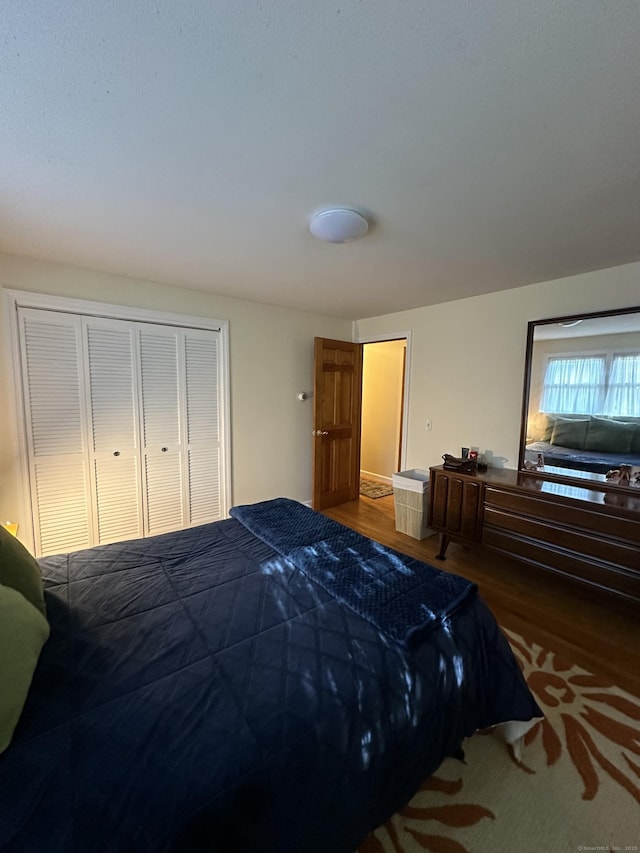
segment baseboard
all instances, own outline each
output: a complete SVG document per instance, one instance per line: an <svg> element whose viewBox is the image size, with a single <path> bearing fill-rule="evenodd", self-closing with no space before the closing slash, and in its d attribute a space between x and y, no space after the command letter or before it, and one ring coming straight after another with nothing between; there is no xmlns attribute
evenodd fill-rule
<svg viewBox="0 0 640 853"><path fill-rule="evenodd" d="M301 501L302 504L310 508L312 507L312 500L308 500L306 501Z"/></svg>
<svg viewBox="0 0 640 853"><path fill-rule="evenodd" d="M372 472L361 470L360 475L361 478L371 478L380 481L389 485L392 485L392 477L385 476Z"/></svg>

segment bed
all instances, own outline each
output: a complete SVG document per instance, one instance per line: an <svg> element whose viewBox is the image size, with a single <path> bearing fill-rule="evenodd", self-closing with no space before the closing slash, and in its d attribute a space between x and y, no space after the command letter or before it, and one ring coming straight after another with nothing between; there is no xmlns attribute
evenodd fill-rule
<svg viewBox="0 0 640 853"><path fill-rule="evenodd" d="M188 530L41 559L51 636L40 656L27 702L9 748L0 758L0 849L5 853L112 853L178 851L275 851L279 853L352 853L369 832L409 800L420 784L476 730L509 721L529 721L541 715L505 639L473 584L383 547L296 502L279 499L232 510L232 518Z"/></svg>

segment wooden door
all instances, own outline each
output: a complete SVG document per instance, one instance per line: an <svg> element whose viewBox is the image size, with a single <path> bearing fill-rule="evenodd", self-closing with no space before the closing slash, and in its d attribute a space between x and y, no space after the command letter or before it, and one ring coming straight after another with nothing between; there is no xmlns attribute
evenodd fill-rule
<svg viewBox="0 0 640 853"><path fill-rule="evenodd" d="M314 370L315 374L313 439L314 443L313 464L313 508L319 510L357 499L359 492L360 460L362 373L362 345L350 342L316 338L314 342Z"/></svg>

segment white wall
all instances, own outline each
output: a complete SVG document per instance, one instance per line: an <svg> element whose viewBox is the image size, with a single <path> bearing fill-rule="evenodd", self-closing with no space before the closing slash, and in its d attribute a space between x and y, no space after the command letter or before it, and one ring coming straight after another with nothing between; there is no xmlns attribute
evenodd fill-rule
<svg viewBox="0 0 640 853"><path fill-rule="evenodd" d="M298 402L296 393L313 389L313 337L318 336L351 340L352 324L347 321L222 297L185 289L64 267L0 254L0 286L9 288L220 319L229 320L232 459L232 499L234 503L252 502L278 496L286 496L305 501L311 499L312 400ZM0 518L27 524L27 519L19 514L19 493L14 436L14 406L9 389L7 343L3 340L0 349ZM0 315L0 329L4 335L4 321Z"/></svg>
<svg viewBox="0 0 640 853"><path fill-rule="evenodd" d="M448 303L358 321L354 332L359 337L388 336L400 330L412 330L411 374L409 380L409 400L407 468L440 464L443 452L459 455L461 446L478 446L481 452L492 451L496 464L517 467L527 326L528 321L577 313L640 305L640 262L622 266ZM424 431L424 421L433 418L432 432Z"/></svg>
<svg viewBox="0 0 640 853"><path fill-rule="evenodd" d="M459 453L462 445L493 451L508 467L517 465L527 321L640 304L640 262L521 288L360 321L354 325L354 338L389 337L407 330L413 330L409 395L407 468L439 464L443 452ZM233 499L237 504L282 495L304 500L311 498L311 453L312 401L297 402L296 392L312 389L313 336L352 340L351 322L221 297L175 287L84 271L0 254L0 284L5 287L229 320L230 334ZM26 521L16 516L18 492L13 435L13 401L9 395L5 341L0 349L0 519ZM424 431L424 419L433 418L433 431Z"/></svg>

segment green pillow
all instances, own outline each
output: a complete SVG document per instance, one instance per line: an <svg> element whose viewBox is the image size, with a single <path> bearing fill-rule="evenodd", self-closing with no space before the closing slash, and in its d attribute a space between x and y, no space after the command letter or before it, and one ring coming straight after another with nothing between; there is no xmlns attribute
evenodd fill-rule
<svg viewBox="0 0 640 853"><path fill-rule="evenodd" d="M640 453L640 423L636 423L638 424L634 424L633 429L630 450L631 453Z"/></svg>
<svg viewBox="0 0 640 853"><path fill-rule="evenodd" d="M49 625L43 615L19 592L11 587L0 585L0 754L8 747L24 706L40 652L49 635Z"/></svg>
<svg viewBox="0 0 640 853"><path fill-rule="evenodd" d="M546 422L542 436L541 441L547 442L551 442L551 439L556 419L556 416L546 415Z"/></svg>
<svg viewBox="0 0 640 853"><path fill-rule="evenodd" d="M25 547L0 524L0 584L13 588L19 592L45 616L46 614L41 573L38 563Z"/></svg>
<svg viewBox="0 0 640 853"><path fill-rule="evenodd" d="M585 444L585 450L624 454L630 451L634 428L631 424L603 418L592 417L589 427Z"/></svg>
<svg viewBox="0 0 640 853"><path fill-rule="evenodd" d="M550 441L554 445L581 450L585 448L585 443L590 422L589 418L581 419L556 417Z"/></svg>

